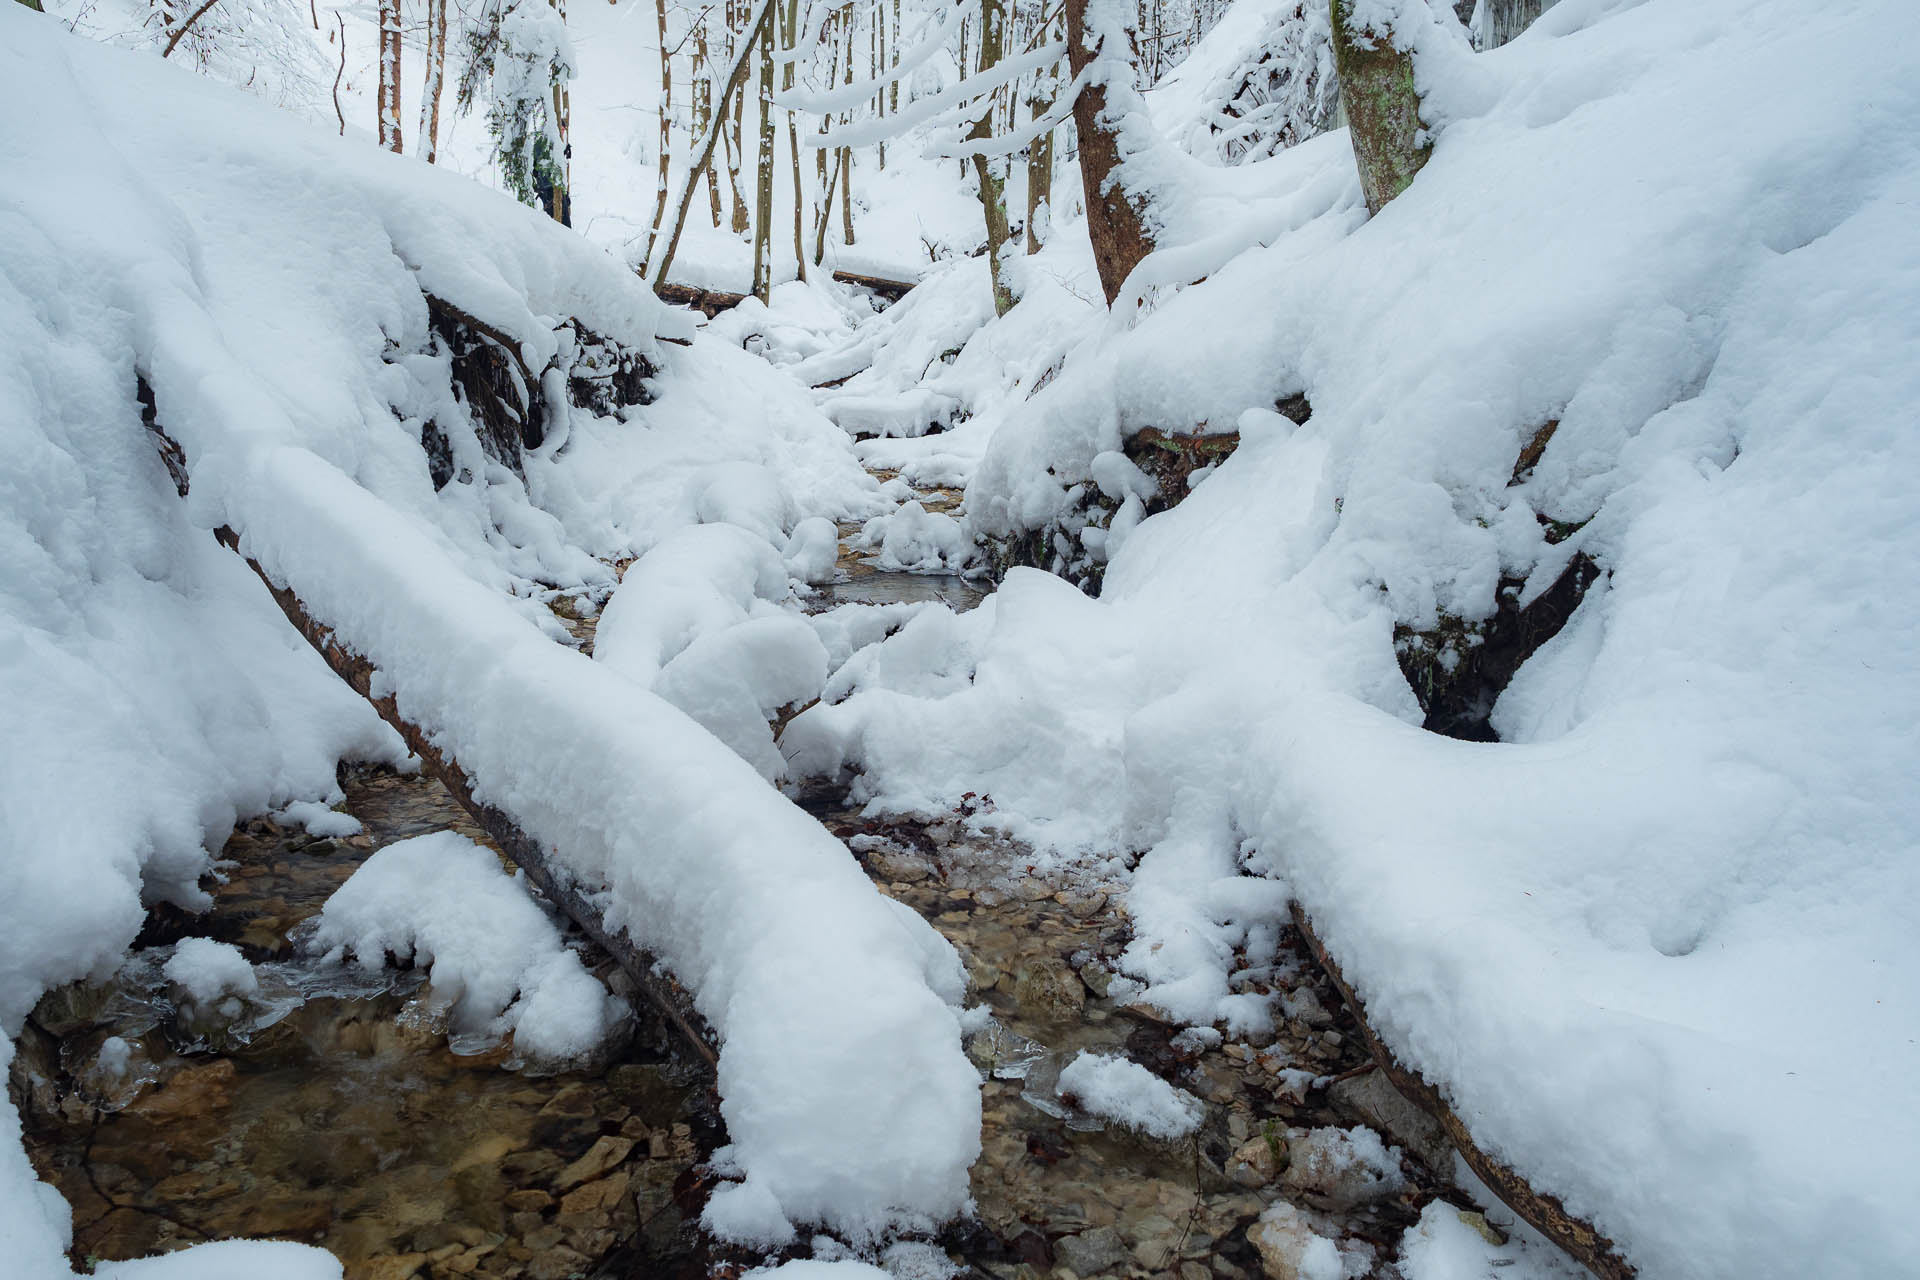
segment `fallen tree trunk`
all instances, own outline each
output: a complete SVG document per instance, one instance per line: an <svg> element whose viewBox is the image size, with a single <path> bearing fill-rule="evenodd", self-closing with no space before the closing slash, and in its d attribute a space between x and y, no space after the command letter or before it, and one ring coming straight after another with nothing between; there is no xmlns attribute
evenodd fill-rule
<svg viewBox="0 0 1920 1280"><path fill-rule="evenodd" d="M668 282L653 285L655 294L664 302L696 309L711 318L738 305L753 295ZM916 281L897 280L836 269L831 275L836 281L868 289L890 301L897 302L915 287Z"/></svg>
<svg viewBox="0 0 1920 1280"><path fill-rule="evenodd" d="M1374 1062L1403 1097L1436 1119L1473 1172L1514 1212L1602 1280L1632 1280L1636 1269L1618 1254L1613 1243L1589 1223L1571 1214L1558 1197L1538 1191L1514 1170L1476 1145L1467 1127L1436 1087L1398 1061L1372 1028L1363 1005L1313 929L1305 910L1295 901L1291 909L1295 927L1350 1009Z"/></svg>
<svg viewBox="0 0 1920 1280"><path fill-rule="evenodd" d="M241 551L240 535L228 526L215 529L216 540L241 556L264 584L285 616L341 679L367 700L475 821L546 896L619 964L643 994L710 1070L718 1064L715 1038L682 986L656 968L655 960L629 939L606 928L602 914L580 889L558 878L542 846L505 813L476 799L472 781L457 763L433 747L421 729L400 715L395 694L374 695L374 666L339 643L330 628L310 614L292 590L276 584L261 565ZM151 417L151 393L141 397L149 418L147 427L181 497L189 491L183 451Z"/></svg>

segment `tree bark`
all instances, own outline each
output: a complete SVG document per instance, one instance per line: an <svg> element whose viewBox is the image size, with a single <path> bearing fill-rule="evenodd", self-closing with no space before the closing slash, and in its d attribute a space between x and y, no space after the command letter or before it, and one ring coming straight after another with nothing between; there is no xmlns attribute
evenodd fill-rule
<svg viewBox="0 0 1920 1280"><path fill-rule="evenodd" d="M758 116L758 141L756 171L754 249L752 293L764 303L769 302L771 286L771 260L775 130L773 118L773 61L774 27L769 18L759 47ZM768 0L769 9L776 0Z"/></svg>
<svg viewBox="0 0 1920 1280"><path fill-rule="evenodd" d="M1004 316L1015 302L1007 276L1005 260L1010 238L1004 194L1004 179L997 161L976 153L972 157L979 201L985 226L991 284L996 315ZM983 74L991 70L1001 58L1005 44L1006 9L1002 0L981 0L981 39L978 72ZM985 141L991 138L994 97L988 96L982 112L967 135L968 141Z"/></svg>
<svg viewBox="0 0 1920 1280"><path fill-rule="evenodd" d="M704 13L697 23L694 34L693 67L691 80L692 108L692 133L695 138L704 137L713 124L712 75L707 36L706 18ZM717 230L722 224L722 205L717 172L709 165L706 174L710 198L711 225Z"/></svg>
<svg viewBox="0 0 1920 1280"><path fill-rule="evenodd" d="M661 72L661 84L657 101L659 145L656 185L656 196L646 252L640 265L643 278L657 249L669 199L671 154L671 89L672 81L671 48L668 41L668 0L656 0L657 29Z"/></svg>
<svg viewBox="0 0 1920 1280"><path fill-rule="evenodd" d="M796 112L789 107L786 112L793 198L792 221L793 250L797 279L805 281L807 264L804 240L804 223L805 201ZM791 51L797 42L800 11L800 0L787 0L783 26L783 45ZM782 89L789 91L794 88L796 70L794 62L787 62L783 68Z"/></svg>
<svg viewBox="0 0 1920 1280"><path fill-rule="evenodd" d="M447 24L447 0L430 0L427 24L426 72L423 90L419 143L424 159L431 165L437 161L437 141L444 76Z"/></svg>
<svg viewBox="0 0 1920 1280"><path fill-rule="evenodd" d="M378 49L379 65L377 92L378 133L380 146L397 154L402 152L400 75L401 71L401 0L380 0L378 13L379 27Z"/></svg>
<svg viewBox="0 0 1920 1280"><path fill-rule="evenodd" d="M1637 1272L1591 1224L1570 1214L1558 1197L1537 1191L1510 1167L1490 1156L1474 1142L1469 1130L1438 1089L1400 1063L1372 1029L1365 1008L1315 932L1304 909L1296 902L1291 907L1294 924L1317 962L1321 965L1353 1014L1370 1053L1379 1068L1406 1099L1435 1118L1476 1175L1520 1217L1542 1233L1601 1280L1633 1280Z"/></svg>
<svg viewBox="0 0 1920 1280"><path fill-rule="evenodd" d="M1373 215L1408 187L1429 156L1432 149L1422 130L1412 54L1395 48L1385 37L1368 37L1363 45L1350 21L1352 0L1330 0L1334 58L1340 91L1366 204Z"/></svg>
<svg viewBox="0 0 1920 1280"><path fill-rule="evenodd" d="M367 700L474 820L556 906L572 919L615 960L710 1070L718 1064L715 1039L683 987L659 970L655 960L625 935L609 929L603 916L567 878L556 875L545 849L505 812L476 800L472 782L458 763L442 754L421 729L399 713L397 695L390 691L375 695L376 673L371 663L347 650L324 621L311 615L293 590L276 583L258 562L243 555L239 533L224 525L214 531L217 541L241 556L261 580L287 619L343 681ZM182 448L149 417L148 429L183 499L189 490Z"/></svg>
<svg viewBox="0 0 1920 1280"><path fill-rule="evenodd" d="M1106 118L1109 93L1104 83L1086 85L1073 104L1089 235L1105 298L1109 306L1116 300L1129 273L1155 246L1139 209L1116 180L1122 159L1115 124ZM1097 55L1129 68L1133 62L1132 53L1098 48L1099 38L1088 31L1087 18L1089 0L1065 0L1069 66L1076 77Z"/></svg>
<svg viewBox="0 0 1920 1280"><path fill-rule="evenodd" d="M1050 130L1033 140L1029 147L1027 160L1026 247L1028 254L1038 253L1043 246L1038 227L1044 214L1051 214L1054 130ZM1053 94L1035 91L1030 100L1031 118L1038 119L1053 106Z"/></svg>
<svg viewBox="0 0 1920 1280"><path fill-rule="evenodd" d="M692 157L665 247L652 269L652 285L658 291L666 282L666 276L671 267L700 174L711 166L714 151L721 137L727 133L728 101L742 96L755 41L763 29L771 33L772 0L764 0L750 21L749 27L737 49L717 107L717 118L697 147L697 154ZM738 212L738 189L736 184L735 197Z"/></svg>

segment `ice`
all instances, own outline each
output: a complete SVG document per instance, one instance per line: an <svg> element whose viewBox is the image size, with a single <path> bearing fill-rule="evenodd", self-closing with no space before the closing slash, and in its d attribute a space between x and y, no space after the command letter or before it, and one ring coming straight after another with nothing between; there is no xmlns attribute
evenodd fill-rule
<svg viewBox="0 0 1920 1280"><path fill-rule="evenodd" d="M1184 1138L1197 1131L1205 1111L1198 1099L1163 1080L1145 1067L1121 1057L1083 1051L1060 1071L1056 1090L1084 1111L1154 1138L1169 1140Z"/></svg>

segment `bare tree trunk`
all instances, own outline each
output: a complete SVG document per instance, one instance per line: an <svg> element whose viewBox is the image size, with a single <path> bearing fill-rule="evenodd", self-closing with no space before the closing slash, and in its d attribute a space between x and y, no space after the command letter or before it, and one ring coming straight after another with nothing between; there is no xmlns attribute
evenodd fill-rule
<svg viewBox="0 0 1920 1280"><path fill-rule="evenodd" d="M790 155L793 202L792 217L793 249L797 278L805 281L807 264L804 241L804 191L796 112L789 108L785 111ZM783 43L790 51L797 43L800 8L799 0L788 0L784 18ZM789 91L794 87L796 70L794 62L784 64L781 89Z"/></svg>
<svg viewBox="0 0 1920 1280"><path fill-rule="evenodd" d="M704 137L713 123L712 76L707 37L706 17L703 12L694 30L693 66L691 81L692 100L692 133L695 138ZM717 230L722 224L722 206L717 171L709 165L706 175L710 198L712 226Z"/></svg>
<svg viewBox="0 0 1920 1280"><path fill-rule="evenodd" d="M1050 129L1035 139L1029 146L1027 168L1026 247L1029 254L1038 253L1043 245L1038 228L1043 217L1050 216L1054 151L1053 147L1054 131ZM1052 107L1054 94L1035 91L1030 101L1031 116L1037 120Z"/></svg>
<svg viewBox="0 0 1920 1280"><path fill-rule="evenodd" d="M772 0L762 0L760 9L751 12L748 29L732 56L732 63L716 109L717 118L695 148L676 209L671 229L657 263L652 266L652 285L657 293L667 284L667 274L671 267L698 181L703 172L710 169L714 152L722 136L726 135L729 102L742 96L756 39L764 28L771 35Z"/></svg>
<svg viewBox="0 0 1920 1280"><path fill-rule="evenodd" d="M443 88L446 47L447 15L447 0L430 0L426 36L426 72L423 90L419 136L419 147L426 161L431 164L437 161L437 139L440 116L440 102Z"/></svg>
<svg viewBox="0 0 1920 1280"><path fill-rule="evenodd" d="M850 246L855 245L855 237L851 193L851 177L853 158L850 148L838 148L837 163L840 187L843 245ZM850 9L844 73L845 83L853 83L854 37L851 21L852 10ZM850 118L850 113L843 120Z"/></svg>
<svg viewBox="0 0 1920 1280"><path fill-rule="evenodd" d="M751 222L741 183L741 169L744 157L743 140L744 92L733 97L733 110L727 135L727 165L731 196L731 230L736 235L749 232ZM749 47L754 37L751 32L743 32L737 38ZM744 2L740 4L740 21L746 21L746 6ZM746 65L743 60L738 65Z"/></svg>
<svg viewBox="0 0 1920 1280"><path fill-rule="evenodd" d="M875 0L873 29L871 43L870 76L877 78L887 66L886 19L885 0ZM889 97L885 87L876 94L875 105L876 118L883 118L889 114ZM886 167L886 142L883 137L877 146L877 166L883 172Z"/></svg>
<svg viewBox="0 0 1920 1280"><path fill-rule="evenodd" d="M839 162L843 244L850 246L855 245L855 234L851 196L851 173L853 165L853 158L850 148L839 148Z"/></svg>
<svg viewBox="0 0 1920 1280"><path fill-rule="evenodd" d="M771 287L771 258L775 131L773 117L773 56L774 34L773 23L767 22L760 45L758 145L756 172L753 282L752 293L764 303L769 300Z"/></svg>
<svg viewBox="0 0 1920 1280"><path fill-rule="evenodd" d="M1073 108L1089 235L1100 280L1109 307L1116 300L1129 273L1155 246L1139 210L1114 178L1122 160L1114 124L1104 119L1108 102L1108 86L1097 80L1080 91ZM1065 0L1069 66L1075 77L1098 55L1124 66L1132 64L1132 52L1097 48L1100 39L1087 30L1088 0Z"/></svg>
<svg viewBox="0 0 1920 1280"><path fill-rule="evenodd" d="M972 158L986 233L990 273L996 315L1006 315L1015 301L1006 274L1004 259L1010 238L1004 198L1004 179L995 160L977 153ZM1003 0L981 0L981 38L979 72L985 74L1000 60L1004 48L1006 16ZM991 137L994 100L989 96L984 110L967 135L969 141L985 141Z"/></svg>
<svg viewBox="0 0 1920 1280"><path fill-rule="evenodd" d="M657 101L658 109L659 139L655 206L640 274L647 275L647 266L656 251L669 199L671 155L671 90L672 80L671 47L668 41L668 0L656 0L657 29L661 72L661 84Z"/></svg>
<svg viewBox="0 0 1920 1280"><path fill-rule="evenodd" d="M1421 126L1412 54L1395 48L1391 40L1369 33L1363 45L1351 25L1352 0L1330 0L1334 57L1340 93L1368 211L1375 215L1410 184L1431 153L1431 146Z"/></svg>
<svg viewBox="0 0 1920 1280"><path fill-rule="evenodd" d="M402 151L400 78L401 70L401 0L380 0L378 15L379 21L379 74L377 90L378 132L380 146L397 154Z"/></svg>

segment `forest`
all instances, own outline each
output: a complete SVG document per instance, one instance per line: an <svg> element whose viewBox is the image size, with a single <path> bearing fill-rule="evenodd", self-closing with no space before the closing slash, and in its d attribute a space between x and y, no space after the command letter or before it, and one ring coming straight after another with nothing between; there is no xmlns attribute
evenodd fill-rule
<svg viewBox="0 0 1920 1280"><path fill-rule="evenodd" d="M1920 7L1896 0L373 0L0 0L0 1260L7 1280L1095 1280L1883 1280L1920 1271L1920 496Z"/></svg>

